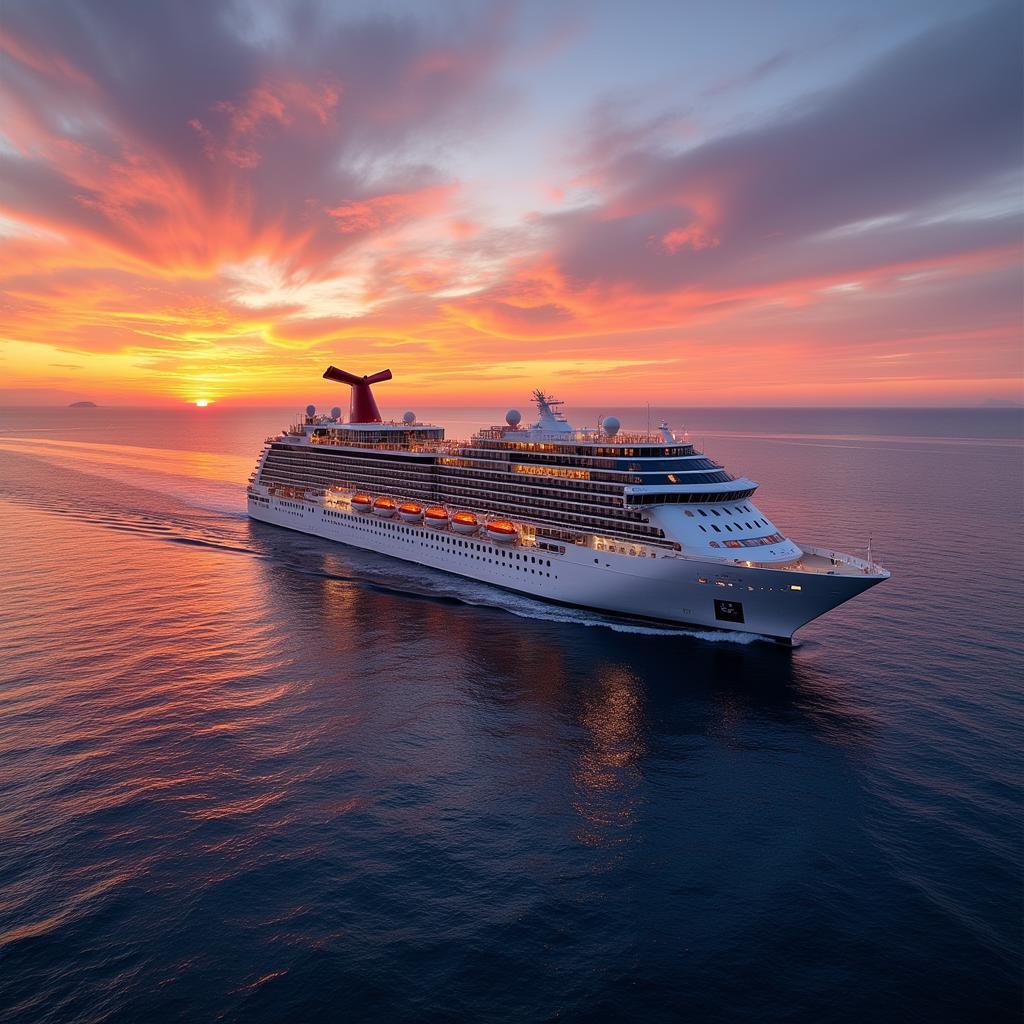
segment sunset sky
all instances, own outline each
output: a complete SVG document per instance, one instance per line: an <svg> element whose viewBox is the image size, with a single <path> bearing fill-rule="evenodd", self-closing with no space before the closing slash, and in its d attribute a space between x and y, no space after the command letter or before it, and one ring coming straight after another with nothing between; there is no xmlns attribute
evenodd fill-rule
<svg viewBox="0 0 1024 1024"><path fill-rule="evenodd" d="M1022 75L1020 6L946 2L759 2L257 3L4 0L0 19L0 403L60 402L274 404L348 399L319 376L329 362L364 374L391 367L387 399L464 403L521 400L528 388L545 386L574 402L805 405L975 404L1022 397Z"/></svg>

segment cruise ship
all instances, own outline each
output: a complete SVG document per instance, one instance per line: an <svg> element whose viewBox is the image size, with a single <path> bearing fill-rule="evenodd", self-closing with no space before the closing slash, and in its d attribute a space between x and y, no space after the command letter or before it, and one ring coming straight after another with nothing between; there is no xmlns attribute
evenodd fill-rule
<svg viewBox="0 0 1024 1024"><path fill-rule="evenodd" d="M519 411L509 410L502 424L482 428L468 441L446 440L443 427L421 422L409 411L397 423L382 420L371 385L393 378L390 369L362 377L332 366L322 376L351 387L348 417L337 406L324 416L312 406L280 435L267 438L247 488L249 515L254 519L392 556L541 599L631 618L695 627L743 631L788 644L802 626L887 578L890 573L871 561L788 538L752 500L758 484L744 476L734 476L663 423L656 431L626 432L612 415L591 428L573 428L552 396L535 390L536 422L526 426Z"/></svg>

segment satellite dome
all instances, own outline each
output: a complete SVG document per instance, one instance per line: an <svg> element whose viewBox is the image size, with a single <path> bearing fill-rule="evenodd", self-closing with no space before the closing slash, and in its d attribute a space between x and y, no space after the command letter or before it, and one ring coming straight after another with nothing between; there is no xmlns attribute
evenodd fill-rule
<svg viewBox="0 0 1024 1024"><path fill-rule="evenodd" d="M415 412L410 410L405 412L402 417L403 423L407 425L413 425L416 421L416 416Z"/></svg>
<svg viewBox="0 0 1024 1024"><path fill-rule="evenodd" d="M310 404L306 406L306 415L312 417L316 412L316 408L314 404Z"/></svg>
<svg viewBox="0 0 1024 1024"><path fill-rule="evenodd" d="M330 412L331 418L335 420L339 420L342 414L341 408L335 405Z"/></svg>
<svg viewBox="0 0 1024 1024"><path fill-rule="evenodd" d="M505 420L509 426L514 427L518 426L521 421L522 417L521 413L515 409L511 409L506 413Z"/></svg>
<svg viewBox="0 0 1024 1024"><path fill-rule="evenodd" d="M607 436L614 437L619 430L621 425L619 419L613 416L609 416L602 419L601 426Z"/></svg>

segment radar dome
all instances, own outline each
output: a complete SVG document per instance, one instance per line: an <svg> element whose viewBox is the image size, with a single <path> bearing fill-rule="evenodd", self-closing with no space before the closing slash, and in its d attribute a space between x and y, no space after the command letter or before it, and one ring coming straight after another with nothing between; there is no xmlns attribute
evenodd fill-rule
<svg viewBox="0 0 1024 1024"><path fill-rule="evenodd" d="M330 412L331 418L335 420L339 420L342 414L342 411L340 407L334 406Z"/></svg>
<svg viewBox="0 0 1024 1024"><path fill-rule="evenodd" d="M316 413L316 408L314 404L309 404L306 408L306 415L311 417Z"/></svg>
<svg viewBox="0 0 1024 1024"><path fill-rule="evenodd" d="M416 421L416 416L415 412L410 410L411 411L406 411L403 415L403 423L407 425L413 425Z"/></svg>
<svg viewBox="0 0 1024 1024"><path fill-rule="evenodd" d="M514 427L518 426L521 421L522 417L521 413L515 409L511 409L506 413L505 420L509 426Z"/></svg>
<svg viewBox="0 0 1024 1024"><path fill-rule="evenodd" d="M608 416L603 419L601 425L607 436L614 437L619 430L621 425L619 419L613 416Z"/></svg>

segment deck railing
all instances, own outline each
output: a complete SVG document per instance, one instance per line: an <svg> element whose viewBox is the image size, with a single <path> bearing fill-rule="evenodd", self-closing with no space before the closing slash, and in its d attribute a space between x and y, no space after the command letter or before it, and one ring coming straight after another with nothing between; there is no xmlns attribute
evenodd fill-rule
<svg viewBox="0 0 1024 1024"><path fill-rule="evenodd" d="M837 569L846 566L860 569L866 573L876 573L887 572L882 566L872 561L830 549L818 547L801 543L800 547L805 553L828 559L834 563Z"/></svg>

